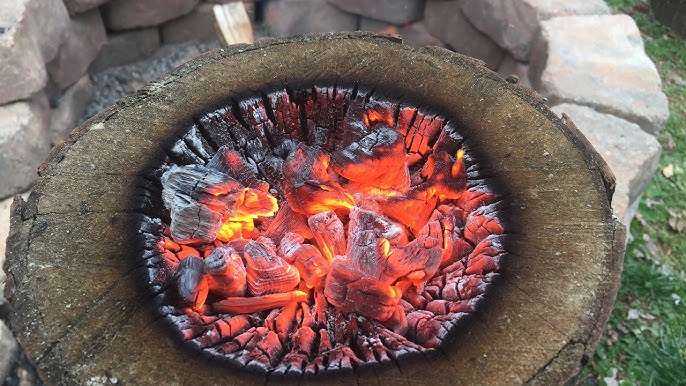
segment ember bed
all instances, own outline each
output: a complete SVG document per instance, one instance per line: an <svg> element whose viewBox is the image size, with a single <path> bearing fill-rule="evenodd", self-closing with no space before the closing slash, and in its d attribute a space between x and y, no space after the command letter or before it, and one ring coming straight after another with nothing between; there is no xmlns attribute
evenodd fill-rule
<svg viewBox="0 0 686 386"><path fill-rule="evenodd" d="M6 296L13 308L12 327L46 383L81 384L105 379L125 384L222 384L259 382L390 382L471 384L560 383L569 380L592 354L612 306L622 265L624 229L612 216L610 201L615 181L606 165L568 119L553 115L537 94L509 78L505 81L473 59L434 47L413 50L392 36L345 33L267 40L208 53L184 65L87 121L40 166L40 179L27 202L15 199L8 247Z"/></svg>

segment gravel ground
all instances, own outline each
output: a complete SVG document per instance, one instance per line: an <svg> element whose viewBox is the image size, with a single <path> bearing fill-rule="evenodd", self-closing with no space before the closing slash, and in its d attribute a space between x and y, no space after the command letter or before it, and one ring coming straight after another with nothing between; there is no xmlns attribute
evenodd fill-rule
<svg viewBox="0 0 686 386"><path fill-rule="evenodd" d="M87 109L83 121L113 104L123 97L136 91L149 82L160 77L193 58L203 53L220 47L219 42L201 43L192 41L184 43L164 46L158 49L149 59L120 66L108 68L91 76L94 89L94 97Z"/></svg>

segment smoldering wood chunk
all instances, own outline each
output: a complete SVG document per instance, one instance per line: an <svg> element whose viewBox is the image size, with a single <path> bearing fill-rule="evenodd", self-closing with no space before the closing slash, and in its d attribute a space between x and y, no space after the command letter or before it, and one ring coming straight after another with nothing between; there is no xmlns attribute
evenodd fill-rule
<svg viewBox="0 0 686 386"><path fill-rule="evenodd" d="M412 124L408 129L405 138L405 145L408 155L408 164L412 165L424 158L431 152L432 148L436 141L441 130L445 124L445 119L436 114L429 114L418 111L414 118Z"/></svg>
<svg viewBox="0 0 686 386"><path fill-rule="evenodd" d="M182 260L179 264L171 277L171 281L180 299L188 306L196 310L202 308L208 295L209 287L208 282L204 274L204 262L202 258L191 256Z"/></svg>
<svg viewBox="0 0 686 386"><path fill-rule="evenodd" d="M462 226L466 221L467 215L480 207L494 203L498 198L491 190L488 186L480 184L472 186L465 190L463 193L455 202L456 207L462 211L462 216L455 215L458 220L461 216Z"/></svg>
<svg viewBox="0 0 686 386"><path fill-rule="evenodd" d="M307 130L307 143L315 147L329 151L333 149L333 145L334 133L341 124L345 116L347 104L351 90L342 88L314 86L305 103L305 119Z"/></svg>
<svg viewBox="0 0 686 386"><path fill-rule="evenodd" d="M466 181L462 156L463 152L458 151L458 157L454 157L443 151L432 153L428 156L426 161L418 175L421 182L414 184L407 195L419 197L424 196L438 196L440 201L459 198L466 187Z"/></svg>
<svg viewBox="0 0 686 386"><path fill-rule="evenodd" d="M247 187L264 191L268 191L269 185L265 182L260 180L256 177L257 171L253 166L246 162L240 154L227 146L221 146L209 161L206 166L209 168L217 170L237 180L243 185Z"/></svg>
<svg viewBox="0 0 686 386"><path fill-rule="evenodd" d="M177 315L170 314L166 315L166 319L180 331L184 340L189 341L201 335L207 331L208 327L218 319L216 316L206 316L194 311L183 314Z"/></svg>
<svg viewBox="0 0 686 386"><path fill-rule="evenodd" d="M460 133L460 131L453 122L447 122L441 131L433 147L433 152L443 151L451 155L456 154L458 150L464 147L464 137Z"/></svg>
<svg viewBox="0 0 686 386"><path fill-rule="evenodd" d="M297 314L300 309L300 304L296 302L292 302L281 309L275 309L276 316L273 329L277 334L281 342L285 342L293 329L297 327Z"/></svg>
<svg viewBox="0 0 686 386"><path fill-rule="evenodd" d="M410 128L413 124L418 114L418 111L416 107L408 106L399 106L398 111L397 125L398 131L403 137L407 137Z"/></svg>
<svg viewBox="0 0 686 386"><path fill-rule="evenodd" d="M308 225L306 216L291 209L287 202L281 202L280 208L275 217L270 222L263 234L267 237L271 239L276 243L280 243L281 239L289 232L296 233L307 239L310 239L314 237Z"/></svg>
<svg viewBox="0 0 686 386"><path fill-rule="evenodd" d="M366 103L366 94L358 92L356 97L349 99L346 112L342 122L334 133L334 141L335 149L342 149L359 140L370 133L370 129L364 122L364 118L366 111L365 107Z"/></svg>
<svg viewBox="0 0 686 386"><path fill-rule="evenodd" d="M221 107L214 111L204 114L198 118L199 126L200 131L213 143L218 147L225 146L225 145L236 149L243 146L236 142L231 131L228 129L239 124L239 122L233 114L230 106L228 107Z"/></svg>
<svg viewBox="0 0 686 386"><path fill-rule="evenodd" d="M250 128L259 132L262 137L272 146L277 145L271 141L275 139L269 134L276 133L275 122L271 121L272 116L272 112L267 110L265 103L269 99L255 98L243 99L238 104L238 108L241 113L240 115L246 125Z"/></svg>
<svg viewBox="0 0 686 386"><path fill-rule="evenodd" d="M309 288L319 285L330 269L330 263L328 259L323 256L319 249L312 245L308 244L303 244L304 240L302 236L292 233L288 233L281 241L279 249L279 255L294 266L299 271L302 278Z"/></svg>
<svg viewBox="0 0 686 386"><path fill-rule="evenodd" d="M385 239L389 241L390 245L394 246L405 245L408 241L405 229L402 225L387 218L373 211L358 207L352 207L350 214L350 224L349 228L359 228L372 230L377 237Z"/></svg>
<svg viewBox="0 0 686 386"><path fill-rule="evenodd" d="M238 198L242 194L243 188L240 183L225 174L201 165L190 165L181 167L174 165L164 173L161 180L163 188L162 196L165 207L170 210L172 220L170 225L171 235L176 242L184 244L195 243L210 243L215 239L226 215L235 213Z"/></svg>
<svg viewBox="0 0 686 386"><path fill-rule="evenodd" d="M186 203L178 202L174 207L170 226L173 238L180 243L189 244L213 242L222 225L222 214L194 201Z"/></svg>
<svg viewBox="0 0 686 386"><path fill-rule="evenodd" d="M354 203L351 195L344 190L329 172L330 157L320 150L314 148L301 145L296 150L283 164L283 181L282 186L287 200L292 210L309 216L320 212L351 207Z"/></svg>
<svg viewBox="0 0 686 386"><path fill-rule="evenodd" d="M344 255L347 249L344 225L334 211L325 211L313 215L308 218L308 225L312 232L322 254L331 262L336 255Z"/></svg>
<svg viewBox="0 0 686 386"><path fill-rule="evenodd" d="M256 296L290 291L296 287L301 279L298 270L286 262L267 248L264 244L251 240L246 245L243 252L243 257L246 263L247 279L247 285L249 293Z"/></svg>
<svg viewBox="0 0 686 386"><path fill-rule="evenodd" d="M204 263L206 273L210 292L223 297L244 296L246 289L246 268L240 255L233 248L226 246L222 246L213 250L211 254L205 258Z"/></svg>
<svg viewBox="0 0 686 386"><path fill-rule="evenodd" d="M238 315L224 319L220 319L214 322L211 328L207 330L204 334L194 339L200 347L204 348L208 347L212 347L224 341L231 339L246 330L251 326L249 318L245 315Z"/></svg>
<svg viewBox="0 0 686 386"><path fill-rule="evenodd" d="M243 195L239 196L239 200L234 217L240 221L248 221L253 220L259 217L271 217L278 209L277 199L269 193L259 190L247 188L243 191Z"/></svg>
<svg viewBox="0 0 686 386"><path fill-rule="evenodd" d="M484 293L487 287L484 278L485 276L478 275L462 276L457 281L457 288L459 293L460 299L466 300L474 298Z"/></svg>
<svg viewBox="0 0 686 386"><path fill-rule="evenodd" d="M408 280L417 287L421 287L424 283L433 277L437 272L439 268L443 251L439 246L428 248L421 245L421 241L417 242L417 239L405 246L401 247L391 247L387 256L379 262L380 268L380 279L385 282L392 282L399 279Z"/></svg>
<svg viewBox="0 0 686 386"><path fill-rule="evenodd" d="M364 277L363 273L357 271L344 259L337 257L333 263L329 275L327 276L324 294L329 302L334 305L339 312L354 312L381 321L389 319L396 310L401 293L390 286L375 279Z"/></svg>
<svg viewBox="0 0 686 386"><path fill-rule="evenodd" d="M391 103L387 101L378 100L375 96L371 96L369 101L365 105L365 113L363 117L363 121L366 126L375 130L381 127L396 127L395 117L400 106L396 103Z"/></svg>
<svg viewBox="0 0 686 386"><path fill-rule="evenodd" d="M429 219L438 202L438 197L430 192L423 192L420 194L416 194L412 196L400 195L389 197L379 205L383 215L400 223L408 227L415 233L424 226Z"/></svg>
<svg viewBox="0 0 686 386"><path fill-rule="evenodd" d="M237 314L245 314L269 310L275 308L284 307L295 302L302 302L307 300L308 296L306 292L296 290L283 292L273 293L249 297L228 297L223 300L211 304L211 307L215 312Z"/></svg>
<svg viewBox="0 0 686 386"><path fill-rule="evenodd" d="M300 108L299 104L291 100L289 93L285 90L280 90L268 94L267 96L271 110L275 120L275 125L267 134L272 138L274 143L277 147L282 143L288 139L295 139L299 138L301 126L300 119Z"/></svg>
<svg viewBox="0 0 686 386"><path fill-rule="evenodd" d="M489 235L478 243L468 258L467 267L465 271L466 274L476 274L481 275L498 270L499 261L505 251L500 241L501 235Z"/></svg>
<svg viewBox="0 0 686 386"><path fill-rule="evenodd" d="M440 266L445 267L460 259L469 253L472 248L470 244L463 239L462 233L453 214L452 206L446 205L441 205L434 210L430 219L424 227L420 229L414 242L421 246L428 248L441 247L442 251Z"/></svg>
<svg viewBox="0 0 686 386"><path fill-rule="evenodd" d="M206 162L209 157L205 158L203 154L197 154L203 151L201 144L200 149L196 149L192 141L187 140L190 132L195 126L191 126L191 129L167 151L168 156L179 164L201 164Z"/></svg>
<svg viewBox="0 0 686 386"><path fill-rule="evenodd" d="M464 232L464 237L475 245L488 236L492 234L504 234L504 229L500 221L501 212L506 203L502 201L480 207L468 214L466 221Z"/></svg>
<svg viewBox="0 0 686 386"><path fill-rule="evenodd" d="M203 159L203 162L207 162L211 158L214 151L213 147L203 135L198 125L192 124L188 132L183 136L183 141L187 144L188 148L202 159Z"/></svg>
<svg viewBox="0 0 686 386"><path fill-rule="evenodd" d="M408 327L407 335L408 339L426 347L436 348L440 345L441 340L437 338L436 332L442 328L442 323L436 320L436 316L431 312L424 310L419 310L410 313L407 315Z"/></svg>
<svg viewBox="0 0 686 386"><path fill-rule="evenodd" d="M328 302L338 308L344 307L344 302L347 296L347 285L355 281L359 280L363 277L363 273L354 268L345 256L339 256L341 255L335 257L325 281L324 294Z"/></svg>
<svg viewBox="0 0 686 386"><path fill-rule="evenodd" d="M381 278L381 271L380 260L385 260L388 256L390 245L399 245L407 240L403 229L399 226L388 219L372 211L363 209L358 207L353 207L350 212L350 220L348 226L348 237L347 254L353 267L370 277Z"/></svg>
<svg viewBox="0 0 686 386"><path fill-rule="evenodd" d="M406 156L403 137L393 128L382 126L358 141L351 144L345 149L332 153L331 160L332 169L350 181L351 188L363 192L370 188L389 189L404 192L409 188L409 172L406 161Z"/></svg>

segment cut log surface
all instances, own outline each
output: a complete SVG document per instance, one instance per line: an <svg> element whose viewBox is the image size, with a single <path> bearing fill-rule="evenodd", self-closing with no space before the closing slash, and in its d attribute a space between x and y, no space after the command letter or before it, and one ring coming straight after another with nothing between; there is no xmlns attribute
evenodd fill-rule
<svg viewBox="0 0 686 386"><path fill-rule="evenodd" d="M134 187L149 159L178 138L180 128L191 118L246 90L269 90L290 85L360 83L401 93L457 119L480 158L497 177L508 195L511 237L499 284L484 306L464 328L456 342L432 357L407 358L386 369L365 367L335 377L276 380L280 383L312 382L382 384L553 384L566 382L577 373L593 351L611 310L623 262L624 228L613 217L609 202L614 180L603 161L570 122L554 116L533 92L504 80L474 60L439 48L416 49L403 45L394 37L361 33L343 33L265 40L253 45L237 45L200 56L92 118L74 131L68 141L56 147L39 169L40 178L27 202L15 199L7 248L5 295L14 309L10 325L47 384L82 385L109 377L124 385L144 384L167 385L248 384L265 381L264 377L226 368L181 347L150 310L151 302L139 285L132 241L131 213L135 212Z"/></svg>

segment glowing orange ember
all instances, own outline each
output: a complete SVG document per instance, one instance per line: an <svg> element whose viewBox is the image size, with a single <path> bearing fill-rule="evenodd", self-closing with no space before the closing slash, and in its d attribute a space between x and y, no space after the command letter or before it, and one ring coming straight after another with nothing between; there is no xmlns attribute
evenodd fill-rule
<svg viewBox="0 0 686 386"><path fill-rule="evenodd" d="M470 312L498 271L503 250L503 202L484 184L490 177L481 175L468 148L451 120L399 102L388 102L361 91L337 87L315 87L311 90L274 92L203 115L197 141L185 139L206 162L166 166L161 179L165 212L154 224L161 224L160 238L155 241L154 270L148 271L151 284L158 292L168 319L196 346L246 367L254 366L276 374L318 372L329 367L343 368L396 359L399 353L437 349L464 314ZM218 143L215 153L203 155Z"/></svg>

